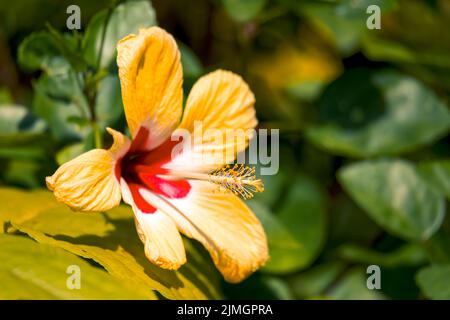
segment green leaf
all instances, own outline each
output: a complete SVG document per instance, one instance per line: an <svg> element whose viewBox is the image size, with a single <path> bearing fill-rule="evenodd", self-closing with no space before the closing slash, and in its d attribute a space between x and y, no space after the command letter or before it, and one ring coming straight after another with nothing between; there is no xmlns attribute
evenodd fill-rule
<svg viewBox="0 0 450 320"><path fill-rule="evenodd" d="M112 10L111 14L107 23L107 27L105 32L105 25L108 14L108 10L104 10L96 14L91 20L87 28L83 41L83 50L85 58L93 67L107 68L111 66L116 56L116 46L118 41L124 37L132 33L136 34L140 28L144 28L156 25L156 18L155 13L149 1L130 1L122 3ZM98 61L100 61L100 66L97 66ZM99 57L100 49L102 55ZM104 34L103 47L102 40Z"/></svg>
<svg viewBox="0 0 450 320"><path fill-rule="evenodd" d="M416 275L416 282L425 296L431 299L442 300L446 300L450 299L450 265L434 265L421 269Z"/></svg>
<svg viewBox="0 0 450 320"><path fill-rule="evenodd" d="M183 75L185 79L188 78L193 80L199 77L203 72L203 67L201 62L194 52L186 45L182 42L178 42L178 46L181 54L181 61L183 69Z"/></svg>
<svg viewBox="0 0 450 320"><path fill-rule="evenodd" d="M58 140L66 141L67 140L78 140L88 135L90 131L89 126L83 125L83 122L70 121L68 120L77 118L82 119L88 119L89 112L86 100L80 86L77 82L77 74L70 69L66 69L65 71L57 74L49 75L43 74L34 84L33 110L36 114L45 119L53 136Z"/></svg>
<svg viewBox="0 0 450 320"><path fill-rule="evenodd" d="M113 126L120 120L124 113L119 79L115 73L114 75L108 75L102 79L99 83L97 95L96 106L96 114L100 125L102 130L109 126Z"/></svg>
<svg viewBox="0 0 450 320"><path fill-rule="evenodd" d="M338 194L333 196L332 202L330 205L330 233L328 242L330 246L337 246L346 243L355 243L368 245L374 242L382 232L382 229L369 217L365 214L363 210L342 191ZM358 228L353 227L358 225Z"/></svg>
<svg viewBox="0 0 450 320"><path fill-rule="evenodd" d="M365 20L345 17L337 13L337 7L335 3L325 2L308 2L290 1L292 6L302 17L306 16L313 24L344 56L348 56L355 52L359 46L360 40L367 30L365 23Z"/></svg>
<svg viewBox="0 0 450 320"><path fill-rule="evenodd" d="M261 203L254 201L250 201L249 204L262 223L268 236L269 252L271 258L268 263L261 269L266 272L284 274L307 267L312 263L319 253L325 240L326 218L323 195L319 187L311 180L304 176L299 176L290 187L290 191L278 212L274 215Z"/></svg>
<svg viewBox="0 0 450 320"><path fill-rule="evenodd" d="M84 59L79 50L80 44L80 39L72 34L65 33L65 34L60 32L47 23L47 28L49 29L49 33L53 39L61 54L68 62L74 70L81 71L87 67L87 63Z"/></svg>
<svg viewBox="0 0 450 320"><path fill-rule="evenodd" d="M394 235L410 240L425 240L434 234L442 223L445 212L445 200L442 195L430 187L422 180L413 166L407 162L400 160L380 160L359 162L341 169L338 174L339 181L357 204L363 208L375 222Z"/></svg>
<svg viewBox="0 0 450 320"><path fill-rule="evenodd" d="M382 13L382 14L386 14L390 11L394 9L397 4L395 0L360 0L356 1L352 0L342 0L336 7L336 14L344 18L355 19L355 18L360 19L365 23L366 19L370 16L367 12L367 8L371 5L375 5L379 7Z"/></svg>
<svg viewBox="0 0 450 320"><path fill-rule="evenodd" d="M8 88L0 87L0 104L7 104L5 105L13 104L14 102L14 100L10 91Z"/></svg>
<svg viewBox="0 0 450 320"><path fill-rule="evenodd" d="M36 188L40 186L41 182L37 175L40 168L40 163L32 159L16 159L12 158L8 163L6 169L3 173L3 178L8 184L12 184L21 186L29 188Z"/></svg>
<svg viewBox="0 0 450 320"><path fill-rule="evenodd" d="M338 248L337 253L339 257L350 262L371 265L373 264L390 268L401 266L413 266L422 265L429 260L423 246L416 244L407 244L391 252L384 253L375 251L361 246L349 244L348 245L344 245Z"/></svg>
<svg viewBox="0 0 450 320"><path fill-rule="evenodd" d="M254 200L247 201L247 203L259 219L263 226L268 238L268 242L270 259L262 269L264 271L275 273L286 273L295 270L304 265L305 255L303 246L280 220L262 203Z"/></svg>
<svg viewBox="0 0 450 320"><path fill-rule="evenodd" d="M410 1L400 0L398 8L383 21L381 30L374 32L368 32L362 44L364 52L371 60L380 61L388 61L402 64L407 68L415 67L419 65L427 67L437 67L442 71L447 72L450 65L450 59L448 54L450 47L450 36L446 33L440 34L440 30L447 27L447 16L445 10L437 10L424 1ZM421 15L429 17L428 19L416 19L417 15ZM412 33L409 30L414 26L416 32ZM439 40L431 35L440 35ZM437 74L438 72L428 69L429 72Z"/></svg>
<svg viewBox="0 0 450 320"><path fill-rule="evenodd" d="M2 116L0 119L0 136L7 136L11 138L11 135L18 134L38 134L42 133L45 129L45 125L44 121L35 117L28 111L26 107L19 105L0 105L0 112Z"/></svg>
<svg viewBox="0 0 450 320"><path fill-rule="evenodd" d="M49 74L57 73L64 69L69 65L78 70L82 69L86 64L78 52L78 46L77 39L70 34L62 34L49 25L49 32L38 32L30 34L20 45L18 51L18 63L25 71L34 71L41 70Z"/></svg>
<svg viewBox="0 0 450 320"><path fill-rule="evenodd" d="M450 263L450 237L448 231L442 228L436 232L431 238L425 241L424 245L426 249L429 256L431 262L441 264L446 263Z"/></svg>
<svg viewBox="0 0 450 320"><path fill-rule="evenodd" d="M372 290L368 289L367 284L367 280L368 276L365 271L365 270L359 267L355 267L347 271L337 284L336 284L327 292L325 296L333 299L340 300L378 300L385 299L384 295L383 295L376 290Z"/></svg>
<svg viewBox="0 0 450 320"><path fill-rule="evenodd" d="M419 173L424 180L432 186L444 194L450 200L450 160L438 160L436 161L430 161L424 162L419 164L417 168Z"/></svg>
<svg viewBox="0 0 450 320"><path fill-rule="evenodd" d="M259 14L266 4L267 0L222 0L223 5L228 14L235 20L239 22L245 22L253 19Z"/></svg>
<svg viewBox="0 0 450 320"><path fill-rule="evenodd" d="M319 297L322 296L325 291L345 269L345 264L339 261L335 261L324 264L321 264L289 278L289 283L296 297L302 299Z"/></svg>
<svg viewBox="0 0 450 320"><path fill-rule="evenodd" d="M320 104L321 120L319 124L310 127L307 131L307 138L317 146L335 154L358 157L369 157L379 155L386 155L397 154L409 151L430 143L447 133L450 126L450 114L447 108L432 91L413 78L390 72L383 72L373 73L363 70L354 70L345 74L330 85L325 91Z"/></svg>
<svg viewBox="0 0 450 320"><path fill-rule="evenodd" d="M56 160L59 165L61 165L71 160L80 155L84 152L88 150L86 150L86 145L83 143L76 143L67 146L61 149L56 155Z"/></svg>
<svg viewBox="0 0 450 320"><path fill-rule="evenodd" d="M23 40L18 49L18 63L24 70L29 71L43 70L47 71L53 69L55 66L55 57L59 57L60 52L52 36L47 32L40 32L36 33L33 33Z"/></svg>
<svg viewBox="0 0 450 320"><path fill-rule="evenodd" d="M157 299L156 295L150 290L143 291L141 288L132 286L113 277L101 269L93 266L84 260L61 249L43 244L39 244L28 238L21 236L0 234L0 259L2 263L0 267L0 280L1 286L0 299L132 299ZM68 289L67 280L71 274L67 272L69 266L78 266L80 271L80 289Z"/></svg>
<svg viewBox="0 0 450 320"><path fill-rule="evenodd" d="M51 193L42 191L29 193L6 189L0 189L0 202L4 199L7 205L0 208L0 221L9 221L8 225L25 233L40 243L47 244L64 249L79 256L93 260L100 264L113 276L143 290L156 290L169 299L195 299L218 298L220 295L211 276L212 261L203 259L188 248L187 255L188 262L179 271L171 271L159 268L148 261L144 253L144 247L137 234L133 214L131 208L125 206L116 208L106 213L75 213L63 204L57 203Z"/></svg>
<svg viewBox="0 0 450 320"><path fill-rule="evenodd" d="M283 156L279 158L278 170L277 174L268 175L264 175L264 168L268 168L271 165L275 166L274 162L264 165L258 161L251 161L256 163L255 167L256 174L262 179L264 186L264 192L260 193L256 193L254 199L266 205L270 208L274 208L274 207L280 199L285 190L288 183L295 174L294 170L295 162L296 161L292 150L286 147L281 146L279 151ZM258 150L247 151L246 159L258 159L258 153L270 155L272 151L259 146ZM248 163L249 166L253 166L253 163Z"/></svg>
<svg viewBox="0 0 450 320"><path fill-rule="evenodd" d="M23 192L17 189L2 187L0 189L0 203L2 204L0 208L0 233L4 232L10 223L21 223L30 219L38 215L40 212L61 205L55 201L53 195L46 191Z"/></svg>

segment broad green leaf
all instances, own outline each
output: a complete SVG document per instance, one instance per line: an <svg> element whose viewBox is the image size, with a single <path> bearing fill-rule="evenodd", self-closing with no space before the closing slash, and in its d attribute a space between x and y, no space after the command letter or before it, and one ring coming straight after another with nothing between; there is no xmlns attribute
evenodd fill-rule
<svg viewBox="0 0 450 320"><path fill-rule="evenodd" d="M132 33L136 34L140 28L144 28L156 25L156 18L155 13L149 1L137 0L139 1L128 1L121 4L114 8L108 20L107 22L108 11L106 10L101 11L92 18L87 28L83 41L83 50L86 60L94 67L108 68L113 64L116 54L116 46L118 41L124 37ZM107 27L105 32L105 23L107 23ZM96 65L100 60L100 66ZM99 56L101 49L101 56Z"/></svg>
<svg viewBox="0 0 450 320"><path fill-rule="evenodd" d="M111 299L157 299L156 295L150 290L144 290L121 281L99 268L93 266L86 261L64 250L36 242L23 236L0 234L0 259L2 263L0 267L0 299ZM80 273L80 289L70 289L67 285L68 278L72 275L68 271L70 266L78 266Z"/></svg>
<svg viewBox="0 0 450 320"><path fill-rule="evenodd" d="M369 16L366 11L369 5L378 5L381 9L383 17L396 7L396 0L360 0L356 1L352 0L332 1L307 1L283 0L292 8L303 17L306 16L316 27L319 31L328 38L344 56L348 56L357 51L364 36L375 30L369 30L366 25L366 21Z"/></svg>
<svg viewBox="0 0 450 320"><path fill-rule="evenodd" d="M289 1L291 5L302 17L306 16L321 33L345 56L351 55L359 46L359 42L361 38L367 30L365 23L365 20L345 17L341 15L337 12L337 7L335 3L313 1L304 3L297 1Z"/></svg>
<svg viewBox="0 0 450 320"><path fill-rule="evenodd" d="M439 264L450 263L450 237L448 231L442 228L436 232L431 238L424 242L424 246L426 249L429 256L431 262Z"/></svg>
<svg viewBox="0 0 450 320"><path fill-rule="evenodd" d="M365 24L368 17L367 8L372 5L378 6L384 15L388 13L395 8L397 4L396 0L360 0L356 1L352 0L342 0L336 7L336 11L337 15L342 17L351 19L354 18L360 19L361 23Z"/></svg>
<svg viewBox="0 0 450 320"><path fill-rule="evenodd" d="M117 75L115 74L113 75L108 75L99 82L97 95L96 106L96 113L99 124L101 126L101 130L105 130L106 127L116 125L123 115L124 111L121 94L120 83Z"/></svg>
<svg viewBox="0 0 450 320"><path fill-rule="evenodd" d="M0 221L5 222L9 221L9 225L27 234L38 242L62 248L84 258L92 259L104 267L110 274L143 290L156 290L166 297L173 299L197 299L216 298L221 297L211 275L212 264L209 258L205 259L189 250L190 246L186 245L188 249L187 256L188 262L178 271L171 271L162 269L150 263L145 256L143 245L137 235L132 210L128 207L119 207L107 213L75 213L63 204L57 203L50 192L40 191L30 193L7 189L0 189L0 201L8 205L0 207Z"/></svg>
<svg viewBox="0 0 450 320"><path fill-rule="evenodd" d="M0 87L0 104L3 104L10 105L14 103L14 100L9 89L4 87Z"/></svg>
<svg viewBox="0 0 450 320"><path fill-rule="evenodd" d="M30 219L38 215L40 212L61 205L55 201L53 195L46 191L23 192L17 189L2 187L0 190L0 233L5 231L7 223L21 223Z"/></svg>
<svg viewBox="0 0 450 320"><path fill-rule="evenodd" d="M42 119L38 119L31 114L24 106L18 105L0 105L0 112L1 116L0 121L0 135L11 135L19 133L29 133L34 134L43 132L45 128L45 124Z"/></svg>
<svg viewBox="0 0 450 320"><path fill-rule="evenodd" d="M16 160L16 164L25 161L31 163L30 161L39 159L40 160L47 156L48 144L43 142L49 138L43 133L46 128L46 123L41 119L33 115L26 107L19 105L0 105L0 158L4 158ZM15 173L10 172L12 164L10 164L10 168L3 173L11 178ZM5 179L10 182L16 179Z"/></svg>
<svg viewBox="0 0 450 320"><path fill-rule="evenodd" d="M61 149L56 155L56 160L59 165L61 165L71 160L80 155L84 152L87 151L84 143L76 143L67 146Z"/></svg>
<svg viewBox="0 0 450 320"><path fill-rule="evenodd" d="M450 265L446 264L444 265L432 265L421 270L417 273L416 277L416 281L421 290L425 296L431 299L442 300L446 300L450 299Z"/></svg>
<svg viewBox="0 0 450 320"><path fill-rule="evenodd" d="M280 146L279 154L283 156L276 160L275 155L270 149L263 146L264 145L259 144L258 148L253 148L256 150L249 150L246 154L247 164L250 166L255 166L256 175L262 179L264 186L264 192L255 194L254 200L262 203L272 209L280 199L281 196L285 190L289 181L294 173L295 159L292 149ZM256 159L261 159L259 155L273 155L270 162L265 165ZM276 168L279 170L275 173L270 175L264 174L264 170L268 170L269 167Z"/></svg>
<svg viewBox="0 0 450 320"><path fill-rule="evenodd" d="M306 267L314 261L321 249L325 239L326 218L324 201L324 197L319 187L310 179L302 175L296 178L290 188L286 198L280 208L273 215L262 203L254 202L248 202L262 223L268 236L270 260L262 269L266 272L273 273L286 273L301 269Z"/></svg>
<svg viewBox="0 0 450 320"><path fill-rule="evenodd" d="M63 34L49 26L50 30L47 32L38 32L30 34L20 45L18 51L18 63L25 71L32 71L41 70L49 74L57 73L64 69L67 63L68 64L79 70L85 67L85 62L79 53L77 39L69 33Z"/></svg>
<svg viewBox="0 0 450 320"><path fill-rule="evenodd" d="M202 63L196 55L188 46L181 42L178 42L178 46L181 54L181 61L183 69L183 75L185 79L187 78L193 81L195 79L202 75L203 69Z"/></svg>
<svg viewBox="0 0 450 320"><path fill-rule="evenodd" d="M244 0L246 1L238 0L222 0L225 9L230 16L235 20L239 22L245 22L253 19L259 14L266 4L267 0Z"/></svg>
<svg viewBox="0 0 450 320"><path fill-rule="evenodd" d="M432 91L413 78L390 72L383 72L373 73L362 70L354 70L345 74L330 85L325 91L320 104L321 116L321 123L311 126L307 131L307 137L311 142L328 151L337 154L356 157L369 157L379 155L386 155L397 154L413 150L419 147L430 143L447 133L450 126L450 113L447 108Z"/></svg>
<svg viewBox="0 0 450 320"><path fill-rule="evenodd" d="M387 298L382 294L377 291L379 290L370 290L367 286L367 282L368 274L366 274L365 270L359 267L354 267L347 272L341 277L339 282L334 285L325 295L326 297L338 300L381 300Z"/></svg>
<svg viewBox="0 0 450 320"><path fill-rule="evenodd" d="M296 275L291 276L289 279L289 284L296 297L302 299L319 297L322 296L325 291L345 269L345 264L339 261L334 261L328 263L319 265L305 271Z"/></svg>
<svg viewBox="0 0 450 320"><path fill-rule="evenodd" d="M382 27L379 31L373 32L368 32L363 42L363 51L371 60L380 61L387 61L404 64L408 68L419 65L428 67L433 66L438 67L447 72L450 65L450 59L448 53L450 49L450 37L448 33L441 33L440 30L446 28L448 17L445 10L437 10L424 1L412 0L397 0L398 4L397 9L389 15L383 17ZM416 19L417 15L427 16L429 19ZM437 73L432 69L427 69L428 72ZM413 26L415 30L413 34L410 31ZM431 35L439 35L438 39Z"/></svg>
<svg viewBox="0 0 450 320"><path fill-rule="evenodd" d="M16 159L12 158L8 163L2 177L8 184L12 184L21 186L29 188L36 188L41 185L40 180L38 177L38 172L41 167L40 163L38 161L31 159Z"/></svg>
<svg viewBox="0 0 450 320"><path fill-rule="evenodd" d="M88 119L89 114L87 102L78 83L77 74L70 69L64 71L57 74L49 75L42 75L34 84L34 88L33 109L36 114L45 119L54 137L59 140L77 140L88 135L90 131L90 127L79 121L71 121L71 119Z"/></svg>
<svg viewBox="0 0 450 320"><path fill-rule="evenodd" d="M47 32L41 32L37 33L34 33L23 40L18 49L18 63L25 71L34 71L39 70L49 71L55 67L56 59L54 58L60 56L60 52L52 36Z"/></svg>
<svg viewBox="0 0 450 320"><path fill-rule="evenodd" d="M347 243L372 244L383 231L371 218L367 216L364 211L343 191L333 197L329 206L330 208L330 224L329 238L327 242L330 246L338 246ZM359 226L356 229L355 226Z"/></svg>
<svg viewBox="0 0 450 320"><path fill-rule="evenodd" d="M75 218L70 210L61 208L56 208L47 211L41 212L37 218L28 221L20 225L14 223L14 227L27 234L39 242L57 246L83 257L92 259L103 266L110 274L133 285L158 291L167 298L174 299L194 299L217 298L218 293L203 272L199 272L200 267L194 266L192 260L176 272L162 269L150 263L145 256L142 244L137 236L133 218L129 208L116 209L106 214L78 214ZM188 253L188 261L191 258Z"/></svg>
<svg viewBox="0 0 450 320"><path fill-rule="evenodd" d="M268 242L270 259L261 270L274 273L282 273L289 272L296 269L300 266L304 264L304 250L303 246L288 229L263 203L251 200L247 203L256 215L262 224L268 238Z"/></svg>
<svg viewBox="0 0 450 320"><path fill-rule="evenodd" d="M444 194L450 200L450 160L438 160L436 161L430 161L424 162L419 164L417 168L419 173L424 180L432 186Z"/></svg>
<svg viewBox="0 0 450 320"><path fill-rule="evenodd" d="M387 231L397 236L410 240L425 240L434 234L442 223L445 212L445 200L442 195L430 187L422 180L413 166L406 161L398 160L378 160L361 162L350 165L340 170L338 176L340 182L352 198L368 213L370 217Z"/></svg>
<svg viewBox="0 0 450 320"><path fill-rule="evenodd" d="M374 264L385 267L391 268L399 266L412 266L423 265L428 261L426 253L422 245L414 244L407 244L393 251L384 253L385 252L378 252L361 246L348 244L342 246L337 249L337 253L341 258L351 262L370 265Z"/></svg>

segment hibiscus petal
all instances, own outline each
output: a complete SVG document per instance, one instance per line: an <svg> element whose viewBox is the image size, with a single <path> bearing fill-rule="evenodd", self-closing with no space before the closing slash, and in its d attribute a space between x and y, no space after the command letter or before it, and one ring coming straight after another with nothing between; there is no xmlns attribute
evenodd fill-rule
<svg viewBox="0 0 450 320"><path fill-rule="evenodd" d="M235 160L237 153L245 150L252 135L252 131L257 125L254 106L255 99L253 94L241 77L231 72L218 70L200 78L193 87L187 100L181 124L175 134L181 134L186 130L198 136L192 138L193 148L188 152L183 152L165 167L172 169L182 169L192 171L209 171ZM202 133L199 137L199 130L194 130L200 120ZM227 133L231 135L227 137Z"/></svg>
<svg viewBox="0 0 450 320"><path fill-rule="evenodd" d="M108 128L108 132L112 133L114 140L114 144L109 150L99 149L95 149L85 153L64 164L51 176L46 178L47 187L53 192L57 200L66 204L75 210L88 211L105 211L114 207L120 203L121 198L121 194L119 182L115 174L115 169L117 161L126 151L129 147L130 143L128 139L120 133L114 130Z"/></svg>
<svg viewBox="0 0 450 320"><path fill-rule="evenodd" d="M122 39L117 45L118 53L117 62L119 69L123 102L128 124L134 138L141 126L151 129L146 146L148 150L155 148L168 138L179 122L182 110L182 70L179 51L173 37L163 30L157 27L152 27L147 29L141 29L138 35L130 35Z"/></svg>
<svg viewBox="0 0 450 320"><path fill-rule="evenodd" d="M201 242L208 250L215 264L226 280L233 283L240 282L265 263L268 258L268 249L266 236L260 222L242 200L231 193L218 191L217 187L208 182L190 180L191 190L185 198L175 199L170 199L143 191L142 196L153 205L169 214L175 221L180 231L184 234Z"/></svg>
<svg viewBox="0 0 450 320"><path fill-rule="evenodd" d="M186 262L186 258L185 251L181 236L173 219L160 209L148 210L152 206L148 202L142 207L143 198L139 198L141 207L133 197L130 186L122 178L121 183L122 192L124 201L132 206L135 217L136 226L139 237L144 244L145 254L149 261L157 265L162 268L176 270ZM138 186L135 192L142 193L144 188Z"/></svg>

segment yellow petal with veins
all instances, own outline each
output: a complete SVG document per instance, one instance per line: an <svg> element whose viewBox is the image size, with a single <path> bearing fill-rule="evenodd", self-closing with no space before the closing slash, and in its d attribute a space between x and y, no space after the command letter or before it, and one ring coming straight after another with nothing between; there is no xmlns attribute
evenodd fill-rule
<svg viewBox="0 0 450 320"><path fill-rule="evenodd" d="M194 134L191 139L192 147L188 152L183 152L165 167L169 169L207 172L235 160L237 153L246 149L249 140L253 135L252 129L256 127L257 123L254 106L255 100L253 93L241 77L229 71L217 70L199 79L193 87L188 97L181 124L175 134L185 130Z"/></svg>
<svg viewBox="0 0 450 320"><path fill-rule="evenodd" d="M167 213L175 222L179 230L184 234L201 242L209 252L216 266L228 282L236 283L242 281L264 264L268 258L268 247L266 235L260 222L242 200L230 192L218 191L217 186L206 181L190 180L191 189L186 198L171 199L148 192L143 195L146 200L160 210Z"/></svg>
<svg viewBox="0 0 450 320"><path fill-rule="evenodd" d="M117 161L128 149L130 145L130 141L120 133L111 129L107 130L113 135L114 141L113 145L110 150L99 149L95 149L85 153L64 164L51 176L46 178L47 187L53 192L57 200L66 204L74 210L89 211L105 211L114 207L120 203L121 197L121 193L119 181L115 174L115 166Z"/></svg>
<svg viewBox="0 0 450 320"><path fill-rule="evenodd" d="M132 206L135 217L135 223L138 235L144 245L145 254L149 261L165 269L176 270L186 263L186 255L182 239L174 221L164 212L158 209L152 213L146 213L142 212L133 199L129 187L123 178L121 181L121 185L123 198L125 202ZM151 192L142 188L137 192L144 193L149 193Z"/></svg>
<svg viewBox="0 0 450 320"><path fill-rule="evenodd" d="M155 148L167 139L180 121L182 109L182 70L179 50L173 37L162 29L157 27L153 27L146 29L141 29L138 35L130 35L122 39L117 46L118 52L117 63L119 68L122 96L126 118L134 138L142 125L150 130L150 136L145 147L149 150Z"/></svg>

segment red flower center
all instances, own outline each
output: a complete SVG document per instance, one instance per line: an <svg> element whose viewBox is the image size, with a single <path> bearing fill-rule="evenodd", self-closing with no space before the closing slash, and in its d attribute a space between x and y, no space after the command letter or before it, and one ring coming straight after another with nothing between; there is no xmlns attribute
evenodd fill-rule
<svg viewBox="0 0 450 320"><path fill-rule="evenodd" d="M189 193L191 186L187 180L170 180L160 177L160 175L165 175L168 171L162 167L171 160L172 149L178 142L169 139L157 148L147 152L144 148L149 135L149 130L142 127L134 139L128 152L119 162L116 167L116 175L125 179L137 207L144 213L153 213L157 210L145 200L138 190L146 189L156 194L162 195L168 198L184 198Z"/></svg>

